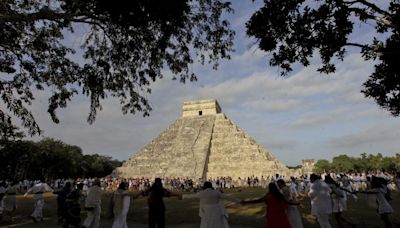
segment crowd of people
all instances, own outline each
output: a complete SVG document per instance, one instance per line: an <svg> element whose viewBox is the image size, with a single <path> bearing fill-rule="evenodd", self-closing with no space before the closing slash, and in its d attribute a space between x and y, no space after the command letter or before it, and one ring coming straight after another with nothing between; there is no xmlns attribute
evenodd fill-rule
<svg viewBox="0 0 400 228"><path fill-rule="evenodd" d="M140 177L142 178L125 178L123 179L109 176L111 177L99 178L58 179L54 180L48 183L54 189L59 189L63 187L66 182L74 182L83 184L83 190L85 191L93 184L94 180L99 180L102 189L108 191L113 191L117 189L121 181L124 181L127 185L127 189L132 191L137 190L142 191L149 188L153 183L155 179ZM225 189L249 187L254 188L267 188L269 183L274 182L279 179L290 180L287 177L278 174L271 176L263 176L259 177L255 176L233 178L228 176L226 177L221 177L211 178L206 181L212 182L212 187L216 189ZM396 174L394 174L379 172L381 173L350 173L340 177L340 181L345 187L353 189L357 191L367 189L372 175L381 176L387 179L394 180L389 183L388 187L393 190L396 188ZM170 190L177 190L189 192L201 189L205 181L201 178L196 180L189 178L171 178L166 177L161 178L163 185ZM295 178L298 191L308 191L310 184L310 175L302 175ZM24 180L19 183L22 189L26 190L32 186L33 186L35 181L29 180ZM339 174L333 173L328 174L337 178ZM322 180L327 173L321 173Z"/></svg>
<svg viewBox="0 0 400 228"><path fill-rule="evenodd" d="M20 192L25 192L24 196L33 195L34 201L34 210L31 217L34 222L39 222L43 221L44 192L52 192L57 194L57 212L59 225L65 226L96 228L100 225L101 203L102 195L106 192L112 192L108 213L113 217L113 228L128 228L126 221L131 201L140 196L147 197L149 216L148 224L150 228L156 227L160 228L165 227L165 205L163 201L163 197L177 197L181 199L197 198L200 200L199 213L201 220L200 228L228 227L227 213L221 201L228 200L243 205L259 203L267 204L266 227L286 227L299 228L304 227L299 209L301 207L300 198L309 197L311 201L311 212L316 218L322 228L331 228L330 218L332 213L339 227L349 226L356 227L355 222L341 214L347 210L347 197L352 197L357 200L357 194L367 194L372 195L376 202L377 210L385 227L394 227L389 215L394 212L390 204L391 198L391 191L400 190L400 173L393 175L383 172L371 174L345 174L325 173L320 175L312 174L308 176L292 177L287 179L277 174L273 176L240 178L222 177L206 180L193 180L189 178L158 178L154 179L142 178L123 179L110 177L69 180L57 179L48 184L43 181L0 182L0 213L2 217L7 217L11 220L17 208L16 195ZM238 199L223 193L222 189L243 187L268 188L265 195L253 200ZM81 209L85 210L87 215L85 219L81 220Z"/></svg>

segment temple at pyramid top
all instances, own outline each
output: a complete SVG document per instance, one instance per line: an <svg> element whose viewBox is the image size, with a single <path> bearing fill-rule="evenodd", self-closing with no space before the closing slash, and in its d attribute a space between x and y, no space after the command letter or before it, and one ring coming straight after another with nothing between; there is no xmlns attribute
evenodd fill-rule
<svg viewBox="0 0 400 228"><path fill-rule="evenodd" d="M201 100L187 101L183 103L182 112L182 117L192 116L213 115L218 114L216 113L221 113L221 109L216 99L208 99L206 100Z"/></svg>

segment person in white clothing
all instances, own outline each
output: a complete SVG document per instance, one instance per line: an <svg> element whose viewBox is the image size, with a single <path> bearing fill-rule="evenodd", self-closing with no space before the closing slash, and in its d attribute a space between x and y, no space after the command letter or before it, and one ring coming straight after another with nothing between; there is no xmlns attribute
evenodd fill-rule
<svg viewBox="0 0 400 228"><path fill-rule="evenodd" d="M101 209L101 197L103 192L100 187L100 181L96 179L93 183L93 186L90 187L87 192L87 197L85 201L85 209L87 212L87 216L82 225L82 227L89 228L99 228Z"/></svg>
<svg viewBox="0 0 400 228"><path fill-rule="evenodd" d="M290 224L291 228L303 228L303 224L301 215L299 210L298 207L303 205L298 202L297 198L298 194L296 189L293 190L292 185L289 189L288 187L283 179L281 179L277 181L277 185L280 191L283 195L287 204L288 204L287 215L288 220ZM291 177L292 183L295 181L294 177Z"/></svg>
<svg viewBox="0 0 400 228"><path fill-rule="evenodd" d="M331 194L332 202L333 202L332 211L339 227L342 228L344 222L352 227L356 227L356 224L353 223L344 217L342 215L343 212L347 210L347 198L346 189L340 187L340 184L333 180L333 178L329 175L325 177L325 183L327 183L331 189L332 190Z"/></svg>
<svg viewBox="0 0 400 228"><path fill-rule="evenodd" d="M340 179L339 179L342 184L343 188L346 190L346 194L347 196L351 194L351 196L352 196L355 201L359 200L358 199L356 194L352 194L350 193L354 191L353 190L352 185L350 179L347 175L343 174L340 174Z"/></svg>
<svg viewBox="0 0 400 228"><path fill-rule="evenodd" d="M290 185L289 190L292 195L296 197L300 196L299 195L298 190L297 191L298 187L296 181L297 180L293 177L290 178L291 182L290 180Z"/></svg>
<svg viewBox="0 0 400 228"><path fill-rule="evenodd" d="M124 183L126 182L121 182L119 185L118 189L113 193L111 201L112 202L113 222L112 228L128 228L127 221L126 223L127 216L129 209L131 198L136 198L142 194L142 192L139 192L134 194L130 194L127 190L128 184Z"/></svg>
<svg viewBox="0 0 400 228"><path fill-rule="evenodd" d="M19 183L17 181L13 181L7 188L6 191L6 195L4 201L4 211L5 215L7 215L8 218L11 222L13 219L13 215L17 208L16 197L17 192L19 191L20 187Z"/></svg>
<svg viewBox="0 0 400 228"><path fill-rule="evenodd" d="M24 197L27 197L31 192L33 195L33 197L35 201L34 206L34 210L31 216L34 222L43 221L43 215L44 199L43 194L46 192L52 192L53 190L50 186L45 183L41 181L37 181L37 183L24 194Z"/></svg>
<svg viewBox="0 0 400 228"><path fill-rule="evenodd" d="M364 191L360 191L357 193L376 194L377 211L385 225L386 228L390 228L392 227L392 223L390 220L389 215L393 213L394 211L390 204L389 204L388 200L391 200L387 187L387 182L388 181L383 178L372 176L371 179L371 189L369 190Z"/></svg>
<svg viewBox="0 0 400 228"><path fill-rule="evenodd" d="M318 222L322 228L330 228L332 227L329 221L329 218L332 212L332 203L330 195L331 193L331 189L325 182L321 181L321 177L315 174L311 174L310 179L311 183L310 190L308 195L311 199L311 213L317 218Z"/></svg>
<svg viewBox="0 0 400 228"><path fill-rule="evenodd" d="M229 228L228 222L227 220L228 214L223 204L222 205L222 200L226 200L231 201L237 203L241 202L241 200L224 194L217 190L214 190L211 182L204 182L203 190L195 194L191 194L183 195L183 199L198 198L200 199L199 214L201 221L200 228Z"/></svg>

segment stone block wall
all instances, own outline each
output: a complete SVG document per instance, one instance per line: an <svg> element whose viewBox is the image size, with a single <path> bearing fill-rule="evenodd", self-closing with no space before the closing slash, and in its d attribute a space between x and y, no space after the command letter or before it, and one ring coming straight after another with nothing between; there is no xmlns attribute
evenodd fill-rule
<svg viewBox="0 0 400 228"><path fill-rule="evenodd" d="M215 116L210 115L193 118L191 117L180 118L159 136L124 163L122 167L117 168L114 174L118 176L129 177L146 177L150 178L159 177L183 177L198 178L204 176L204 168L209 149L209 145Z"/></svg>

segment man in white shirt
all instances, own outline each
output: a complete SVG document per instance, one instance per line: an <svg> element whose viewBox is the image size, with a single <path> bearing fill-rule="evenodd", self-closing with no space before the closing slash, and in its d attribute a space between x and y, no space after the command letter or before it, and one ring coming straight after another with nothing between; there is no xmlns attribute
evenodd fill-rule
<svg viewBox="0 0 400 228"><path fill-rule="evenodd" d="M321 177L315 174L311 174L310 179L311 183L310 191L308 194L311 199L311 213L316 216L321 228L330 228L332 227L329 221L329 218L332 213L332 203L330 195L331 191L330 187L326 183L321 180Z"/></svg>

